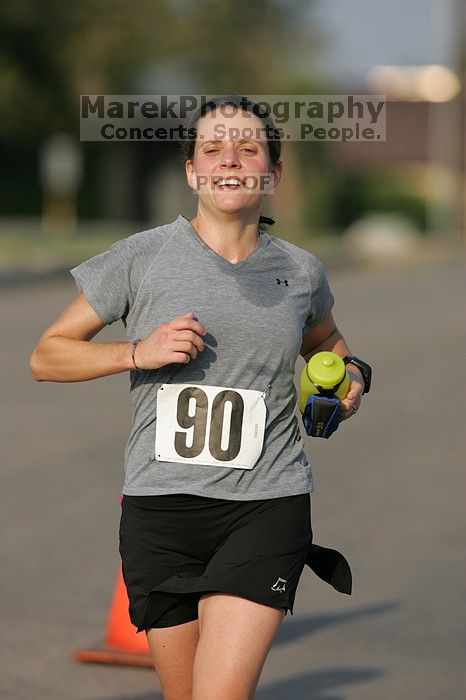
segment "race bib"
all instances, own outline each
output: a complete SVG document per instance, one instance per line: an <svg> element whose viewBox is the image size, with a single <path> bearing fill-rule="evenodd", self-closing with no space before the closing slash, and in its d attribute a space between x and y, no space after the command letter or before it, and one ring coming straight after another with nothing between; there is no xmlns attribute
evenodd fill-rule
<svg viewBox="0 0 466 700"><path fill-rule="evenodd" d="M155 458L160 461L208 464L231 468L252 469L261 454L263 445L266 417L265 392L217 386L184 384L162 384L157 393L157 414L155 448Z"/></svg>

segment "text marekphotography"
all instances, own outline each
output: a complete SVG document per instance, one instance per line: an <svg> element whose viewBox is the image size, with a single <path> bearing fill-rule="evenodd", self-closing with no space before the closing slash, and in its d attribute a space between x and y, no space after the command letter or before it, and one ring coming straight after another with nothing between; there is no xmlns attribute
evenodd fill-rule
<svg viewBox="0 0 466 700"><path fill-rule="evenodd" d="M262 95L245 97L235 105L225 104L207 112L206 117L215 120L213 132L210 137L219 140L259 140L265 138L279 138L283 141L386 141L386 95ZM179 141L196 138L196 129L189 126L190 119L202 105L207 104L213 96L201 95L80 95L80 137L82 141L101 141L105 142L128 141ZM238 127L238 120L232 124L239 111L252 123ZM256 117L270 115L275 125L275 131L273 126ZM252 103L256 105L250 112Z"/></svg>

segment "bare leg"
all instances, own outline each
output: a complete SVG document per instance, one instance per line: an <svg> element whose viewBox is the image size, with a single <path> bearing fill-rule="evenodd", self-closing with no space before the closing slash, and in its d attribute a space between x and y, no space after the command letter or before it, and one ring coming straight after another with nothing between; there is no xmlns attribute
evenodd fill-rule
<svg viewBox="0 0 466 700"><path fill-rule="evenodd" d="M163 691L164 700L192 700L192 679L194 658L199 637L199 620L194 620L189 622L163 628L152 628L146 632L156 672Z"/></svg>
<svg viewBox="0 0 466 700"><path fill-rule="evenodd" d="M220 593L210 593L201 597L199 604L200 637L194 661L193 676L193 691L192 700L247 700L253 697L266 657L285 614L282 608L263 605L235 595Z"/></svg>

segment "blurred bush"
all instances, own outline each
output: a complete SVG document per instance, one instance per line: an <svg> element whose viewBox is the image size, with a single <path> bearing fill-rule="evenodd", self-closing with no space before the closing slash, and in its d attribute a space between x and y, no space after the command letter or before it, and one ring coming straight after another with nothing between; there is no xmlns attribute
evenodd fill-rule
<svg viewBox="0 0 466 700"><path fill-rule="evenodd" d="M327 167L313 173L307 180L304 216L316 233L341 234L346 228L369 212L399 213L406 216L418 230L425 232L428 227L428 213L429 203L426 197L420 194L415 184L410 189L406 181L406 173L395 169L379 171L371 169L344 168L334 163L331 169Z"/></svg>

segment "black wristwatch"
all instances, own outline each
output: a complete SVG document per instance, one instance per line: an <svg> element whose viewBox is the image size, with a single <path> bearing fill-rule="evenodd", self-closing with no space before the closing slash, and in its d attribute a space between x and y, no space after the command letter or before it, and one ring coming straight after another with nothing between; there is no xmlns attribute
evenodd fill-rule
<svg viewBox="0 0 466 700"><path fill-rule="evenodd" d="M364 389L363 394L369 393L371 385L372 371L371 366L362 360L355 356L345 356L343 359L345 365L351 363L358 367L363 377L364 385Z"/></svg>

